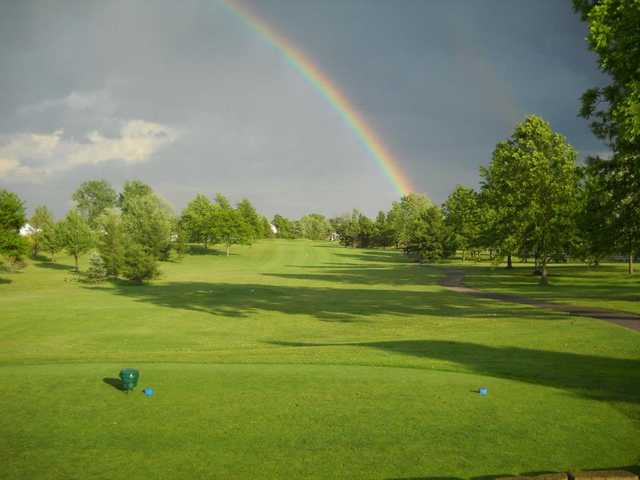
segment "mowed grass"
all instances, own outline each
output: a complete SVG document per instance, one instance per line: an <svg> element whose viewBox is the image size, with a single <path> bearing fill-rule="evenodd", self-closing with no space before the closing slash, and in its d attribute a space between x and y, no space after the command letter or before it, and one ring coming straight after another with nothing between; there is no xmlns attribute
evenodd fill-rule
<svg viewBox="0 0 640 480"><path fill-rule="evenodd" d="M452 293L437 285L442 270L409 263L395 251L346 249L320 242L274 240L234 249L232 257L211 253L186 256L181 263L162 263L163 278L143 287L111 282L93 286L72 280L68 258L59 263L36 262L21 273L0 277L0 478L377 478L472 477L636 465L640 459L640 346L638 333L608 323ZM135 367L141 371L140 388L128 395L111 386L121 367ZM148 399L140 391L150 385L157 393ZM478 387L488 387L489 396L479 396Z"/></svg>
<svg viewBox="0 0 640 480"><path fill-rule="evenodd" d="M464 264L466 284L482 289L525 296L538 299L583 306L605 308L640 314L640 273L628 274L626 263L604 263L597 267L590 267L584 264L569 263L565 264L555 264L550 267L549 286L539 286L539 277L532 274L533 264L514 263L514 269L507 269L503 266L494 266L487 263L468 263Z"/></svg>

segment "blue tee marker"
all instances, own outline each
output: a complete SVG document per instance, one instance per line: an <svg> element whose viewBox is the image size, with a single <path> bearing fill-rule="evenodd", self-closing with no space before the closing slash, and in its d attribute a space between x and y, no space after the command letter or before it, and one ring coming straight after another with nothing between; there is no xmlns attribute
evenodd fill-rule
<svg viewBox="0 0 640 480"><path fill-rule="evenodd" d="M481 387L479 390L480 395L485 396L488 394L488 389L485 387Z"/></svg>
<svg viewBox="0 0 640 480"><path fill-rule="evenodd" d="M146 387L143 391L144 395L148 397L151 397L154 393L154 392L153 388L149 387Z"/></svg>

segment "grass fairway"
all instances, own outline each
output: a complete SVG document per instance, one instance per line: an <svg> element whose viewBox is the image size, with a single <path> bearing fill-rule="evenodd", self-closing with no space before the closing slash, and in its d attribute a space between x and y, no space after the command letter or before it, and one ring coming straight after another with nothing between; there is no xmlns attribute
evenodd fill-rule
<svg viewBox="0 0 640 480"><path fill-rule="evenodd" d="M408 263L396 252L345 249L325 243L298 241L264 241L250 247L236 248L230 258L212 253L187 256L182 262L162 264L163 278L143 287L109 283L93 286L72 281L69 260L58 264L36 262L21 273L0 276L0 478L226 478L373 478L470 477L531 472L636 465L640 458L640 335L608 323L452 293L436 285L441 270ZM137 367L142 372L139 388L128 396L110 384L121 367ZM152 385L157 395L146 399L140 389ZM478 387L488 387L489 396L478 396Z"/></svg>

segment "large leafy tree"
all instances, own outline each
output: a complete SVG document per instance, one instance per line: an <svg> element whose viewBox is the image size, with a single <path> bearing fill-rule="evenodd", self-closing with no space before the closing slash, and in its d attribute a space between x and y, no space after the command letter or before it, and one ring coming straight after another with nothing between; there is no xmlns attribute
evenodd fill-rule
<svg viewBox="0 0 640 480"><path fill-rule="evenodd" d="M125 182L122 192L118 195L117 206L125 213L128 211L130 202L137 198L146 196L154 193L150 186L138 180L130 180Z"/></svg>
<svg viewBox="0 0 640 480"><path fill-rule="evenodd" d="M42 227L41 238L41 247L43 251L49 254L51 261L55 261L55 256L65 248L64 240L65 236L64 232L65 228L65 223L64 220L56 223L46 224Z"/></svg>
<svg viewBox="0 0 640 480"><path fill-rule="evenodd" d="M232 207L226 198L220 194L216 194L216 204L214 210L214 236L216 240L224 245L226 250L226 255L229 256L231 247L236 244L250 244L252 239L252 230L238 211Z"/></svg>
<svg viewBox="0 0 640 480"><path fill-rule="evenodd" d="M98 218L98 232L97 247L103 262L105 270L108 276L117 277L122 270L126 245L129 239L126 236L121 214L117 209L108 209Z"/></svg>
<svg viewBox="0 0 640 480"><path fill-rule="evenodd" d="M553 131L550 125L538 116L530 115L516 127L515 131L509 140L498 143L489 167L481 171L484 178L483 189L498 211L498 224L503 218L512 231L500 231L497 236L504 242L510 236L518 245L532 250L537 260L541 275L541 283L547 283L547 265L554 255L567 251L575 233L575 220L578 203L577 190L578 177L575 161L576 153L563 136Z"/></svg>
<svg viewBox="0 0 640 480"><path fill-rule="evenodd" d="M128 240L137 244L144 248L148 254L159 260L165 260L170 256L171 242L172 216L169 207L153 193L145 195L137 196L127 199L126 203L127 207L122 216L123 227Z"/></svg>
<svg viewBox="0 0 640 480"><path fill-rule="evenodd" d="M434 262L442 258L444 254L445 227L441 210L437 206L430 205L419 212L416 216L411 219L411 225L409 229L409 235L406 243L404 249L407 254L415 256L419 262Z"/></svg>
<svg viewBox="0 0 640 480"><path fill-rule="evenodd" d="M395 235L394 241L397 247L405 247L410 240L416 219L434 205L426 196L414 192L402 197L400 202L393 202L392 207L388 214L387 219L391 224Z"/></svg>
<svg viewBox="0 0 640 480"><path fill-rule="evenodd" d="M449 228L452 235L454 244L461 251L463 264L465 259L465 255L473 246L478 244L480 230L482 217L478 199L478 194L472 189L461 185L457 185L443 205L443 210L445 221L445 225Z"/></svg>
<svg viewBox="0 0 640 480"><path fill-rule="evenodd" d="M62 223L61 234L62 243L69 254L74 257L75 266L75 270L79 271L79 257L90 250L94 244L94 240L93 233L88 223L77 209L71 209L67 214Z"/></svg>
<svg viewBox="0 0 640 480"><path fill-rule="evenodd" d="M328 238L331 227L328 221L323 215L315 213L304 215L300 220L300 224L302 229L302 237L313 240L325 240Z"/></svg>
<svg viewBox="0 0 640 480"><path fill-rule="evenodd" d="M72 198L76 204L77 209L93 228L99 216L106 209L116 207L117 197L116 192L110 184L104 179L86 181L81 184L79 188L73 193Z"/></svg>
<svg viewBox="0 0 640 480"><path fill-rule="evenodd" d="M4 190L0 190L0 254L8 259L13 265L27 252L27 243L19 234L20 228L25 224L26 220L24 205L20 198L14 193Z"/></svg>
<svg viewBox="0 0 640 480"><path fill-rule="evenodd" d="M245 198L240 201L237 205L237 211L243 219L245 223L249 226L252 238L255 239L263 238L263 226L261 218L249 200Z"/></svg>
<svg viewBox="0 0 640 480"><path fill-rule="evenodd" d="M393 225L384 211L379 211L374 224L375 232L375 239L374 241L375 245L380 246L385 248L393 245L394 241L395 233L393 229Z"/></svg>
<svg viewBox="0 0 640 480"><path fill-rule="evenodd" d="M214 205L205 195L199 194L186 206L181 215L181 225L183 226L190 241L197 242L202 242L205 249L206 249L213 233L214 209Z"/></svg>
<svg viewBox="0 0 640 480"><path fill-rule="evenodd" d="M32 256L36 257L43 246L43 239L46 231L50 231L54 224L53 216L50 210L45 206L38 206L29 221L29 223L33 229L31 236L31 242Z"/></svg>

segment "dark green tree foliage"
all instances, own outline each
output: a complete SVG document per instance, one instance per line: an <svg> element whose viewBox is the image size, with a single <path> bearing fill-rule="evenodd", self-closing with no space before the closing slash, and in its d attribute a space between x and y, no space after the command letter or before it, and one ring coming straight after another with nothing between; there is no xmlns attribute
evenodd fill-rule
<svg viewBox="0 0 640 480"><path fill-rule="evenodd" d="M83 254L87 252L93 247L94 243L93 233L88 223L78 211L77 209L71 209L67 214L62 223L61 233L62 239L62 243L69 254L74 257L75 265L75 270L79 272L79 257Z"/></svg>
<svg viewBox="0 0 640 480"><path fill-rule="evenodd" d="M261 218L262 228L262 234L263 238L271 238L275 235L274 234L271 227L271 223L269 221L266 217L262 216Z"/></svg>
<svg viewBox="0 0 640 480"><path fill-rule="evenodd" d="M89 282L94 283L98 283L103 281L107 279L108 275L104 261L101 255L96 252L94 252L89 255L87 272L86 273L86 278Z"/></svg>
<svg viewBox="0 0 640 480"><path fill-rule="evenodd" d="M42 249L43 243L44 232L51 229L53 227L54 223L53 215L46 206L40 206L35 209L34 213L28 222L34 230L30 237L32 254L32 257L36 257L41 249Z"/></svg>
<svg viewBox="0 0 640 480"><path fill-rule="evenodd" d="M146 195L133 197L127 200L127 210L123 212L122 219L125 232L129 241L136 243L146 250L148 254L157 259L164 260L169 258L171 246L170 240L172 216L167 207L154 193Z"/></svg>
<svg viewBox="0 0 640 480"><path fill-rule="evenodd" d="M214 210L214 236L217 242L222 243L225 247L227 256L229 256L231 246L238 244L251 244L252 232L251 228L245 221L239 212L231 206L227 199L220 194L216 194L216 204Z"/></svg>
<svg viewBox="0 0 640 480"><path fill-rule="evenodd" d="M400 202L393 202L392 207L387 216L387 220L392 226L394 234L394 242L397 248L404 248L410 240L411 234L417 218L434 205L425 195L411 193L402 197Z"/></svg>
<svg viewBox="0 0 640 480"><path fill-rule="evenodd" d="M295 234L294 227L291 220L276 213L273 218L272 223L277 229L276 237L281 238L290 239L295 238Z"/></svg>
<svg viewBox="0 0 640 480"><path fill-rule="evenodd" d="M91 227L95 227L97 219L104 210L108 208L112 208L116 206L117 198L116 192L106 180L93 180L82 183L72 196L78 210Z"/></svg>
<svg viewBox="0 0 640 480"><path fill-rule="evenodd" d="M379 246L386 248L394 245L394 239L395 235L392 223L388 218L384 211L380 211L376 218L374 226L374 236L375 240L374 245Z"/></svg>
<svg viewBox="0 0 640 480"><path fill-rule="evenodd" d="M499 222L503 220L509 226L495 234L502 244L512 235L518 245L532 251L540 266L542 284L547 282L547 264L557 254L568 251L575 234L575 222L577 207L577 171L575 163L575 151L560 134L553 132L549 124L539 117L531 115L518 125L511 139L498 143L489 167L482 170L484 193L498 212L497 227L502 227Z"/></svg>
<svg viewBox="0 0 640 480"><path fill-rule="evenodd" d="M583 95L580 113L584 118L592 120L591 128L598 137L607 140L616 154L630 153L637 157L640 143L640 5L637 0L573 0L574 9L588 22L589 28L587 39L591 50L598 55L600 69L607 74L611 81L608 85L587 90Z"/></svg>
<svg viewBox="0 0 640 480"><path fill-rule="evenodd" d="M19 234L20 229L26 222L25 211L23 203L17 195L6 190L0 190L0 255L6 257L11 265L16 265L26 253L28 247L27 243Z"/></svg>
<svg viewBox="0 0 640 480"><path fill-rule="evenodd" d="M412 223L408 229L408 237L404 249L407 254L415 257L418 262L435 262L443 257L444 251L445 229L442 213L438 207L431 205L420 211L416 216L411 219Z"/></svg>
<svg viewBox="0 0 640 480"><path fill-rule="evenodd" d="M443 205L443 211L446 225L451 233L451 239L456 248L461 250L463 264L465 259L465 254L478 245L482 218L479 204L478 195L473 189L461 185L457 185L453 192L451 193Z"/></svg>
<svg viewBox="0 0 640 480"><path fill-rule="evenodd" d="M237 210L239 214L250 229L251 237L254 239L264 238L262 218L258 214L253 206L248 199L243 199L237 206Z"/></svg>
<svg viewBox="0 0 640 480"><path fill-rule="evenodd" d="M181 215L181 224L186 232L187 238L193 242L202 242L205 250L212 238L214 227L214 205L205 195L199 194L186 206Z"/></svg>
<svg viewBox="0 0 640 480"><path fill-rule="evenodd" d="M124 252L127 239L120 213L115 209L108 209L98 218L98 234L97 247L104 264L107 275L111 277L117 277L121 271L124 260Z"/></svg>
<svg viewBox="0 0 640 480"><path fill-rule="evenodd" d="M159 277L159 271L156 257L151 254L145 246L139 244L134 241L130 241L126 245L123 259L122 272L123 277L137 284L141 284L149 280Z"/></svg>
<svg viewBox="0 0 640 480"><path fill-rule="evenodd" d="M131 180L126 182L123 187L123 191L118 195L117 206L121 209L124 214L129 210L129 202L137 198L153 194L152 188L146 184L138 180Z"/></svg>

